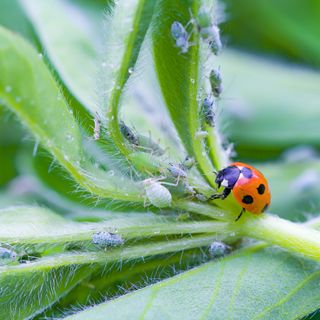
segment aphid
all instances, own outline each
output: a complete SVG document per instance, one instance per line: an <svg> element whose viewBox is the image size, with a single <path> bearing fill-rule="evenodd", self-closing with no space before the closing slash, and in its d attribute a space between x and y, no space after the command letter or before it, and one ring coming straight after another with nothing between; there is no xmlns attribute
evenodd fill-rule
<svg viewBox="0 0 320 320"><path fill-rule="evenodd" d="M199 33L203 40L207 41L212 52L216 55L220 53L222 46L221 40L220 37L220 31L217 25L213 23L211 14L210 13L205 7L201 7L199 11L196 19L193 19L196 23Z"/></svg>
<svg viewBox="0 0 320 320"><path fill-rule="evenodd" d="M180 167L184 170L189 170L193 167L195 163L195 159L192 157L188 156L181 162Z"/></svg>
<svg viewBox="0 0 320 320"><path fill-rule="evenodd" d="M138 145L139 143L138 139L134 132L122 121L120 123L120 130L122 134L128 142L129 142L134 145Z"/></svg>
<svg viewBox="0 0 320 320"><path fill-rule="evenodd" d="M249 165L239 162L235 162L218 172L215 181L220 189L221 185L225 188L222 193L211 196L211 199L224 199L232 192L237 202L243 207L236 221L239 220L242 215L246 210L254 214L262 214L268 207L270 205L271 197L267 181L263 174L255 168Z"/></svg>
<svg viewBox="0 0 320 320"><path fill-rule="evenodd" d="M209 252L210 256L215 257L213 258L221 257L231 252L231 247L224 243L219 241L214 241L209 247Z"/></svg>
<svg viewBox="0 0 320 320"><path fill-rule="evenodd" d="M96 113L94 119L94 140L98 140L100 137L101 125L101 121L99 116L98 113Z"/></svg>
<svg viewBox="0 0 320 320"><path fill-rule="evenodd" d="M189 35L185 28L180 22L176 21L174 21L171 26L171 32L172 36L176 43L176 46L181 49L181 53L186 53L188 50L190 46L189 39Z"/></svg>
<svg viewBox="0 0 320 320"><path fill-rule="evenodd" d="M156 207L161 208L170 207L172 202L172 197L170 191L159 182L154 180L150 178L143 181L145 189L147 199L151 202L150 203Z"/></svg>
<svg viewBox="0 0 320 320"><path fill-rule="evenodd" d="M199 201L204 202L208 201L208 197L207 197L204 195L200 193L196 193L195 197L199 200Z"/></svg>
<svg viewBox="0 0 320 320"><path fill-rule="evenodd" d="M186 178L187 176L187 174L183 168L179 165L174 164L170 163L168 169L168 170L172 176L179 179L180 178Z"/></svg>
<svg viewBox="0 0 320 320"><path fill-rule="evenodd" d="M94 234L93 235L92 240L93 244L103 247L114 246L119 246L124 244L124 240L121 236L121 235L116 234L107 232L105 231L101 231Z"/></svg>
<svg viewBox="0 0 320 320"><path fill-rule="evenodd" d="M207 131L199 130L195 133L195 138L199 139L203 139L207 137L208 136L208 132Z"/></svg>
<svg viewBox="0 0 320 320"><path fill-rule="evenodd" d="M9 248L4 247L0 247L0 266L6 265L16 260L17 256L16 252L13 250Z"/></svg>
<svg viewBox="0 0 320 320"><path fill-rule="evenodd" d="M140 148L143 152L147 152L152 154L156 156L162 156L165 152L165 150L156 142L151 138L151 136L138 135L137 137L139 145L139 150Z"/></svg>
<svg viewBox="0 0 320 320"><path fill-rule="evenodd" d="M219 97L223 89L222 84L222 80L221 75L219 71L214 69L210 71L209 79L212 91L212 94L217 98Z"/></svg>
<svg viewBox="0 0 320 320"><path fill-rule="evenodd" d="M204 116L204 118L206 122L209 126L214 127L215 123L215 114L213 110L214 108L214 101L212 96L207 96L203 101L202 108L202 112Z"/></svg>
<svg viewBox="0 0 320 320"><path fill-rule="evenodd" d="M222 47L222 45L220 37L220 31L218 27L214 25L213 24L211 31L211 37L209 41L209 46L211 50L215 55L219 55L221 51Z"/></svg>

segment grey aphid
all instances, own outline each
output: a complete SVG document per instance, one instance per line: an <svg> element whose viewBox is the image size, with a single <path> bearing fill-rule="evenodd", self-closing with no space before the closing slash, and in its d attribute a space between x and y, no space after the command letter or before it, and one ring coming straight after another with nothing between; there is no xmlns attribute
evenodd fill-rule
<svg viewBox="0 0 320 320"><path fill-rule="evenodd" d="M8 248L2 247L0 247L0 266L2 266L10 263L16 260L17 256L16 252L13 250Z"/></svg>
<svg viewBox="0 0 320 320"><path fill-rule="evenodd" d="M222 80L221 75L219 71L214 69L210 71L209 79L213 95L218 98L220 96L223 89L222 84Z"/></svg>
<svg viewBox="0 0 320 320"><path fill-rule="evenodd" d="M181 53L186 53L188 50L190 45L188 39L189 41L189 35L188 33L181 23L177 21L174 21L171 26L171 33L176 43L176 46L180 48L181 49Z"/></svg>
<svg viewBox="0 0 320 320"><path fill-rule="evenodd" d="M214 127L215 123L215 114L213 108L214 110L214 101L212 96L207 96L203 101L202 107L202 111L204 118L206 122L209 126Z"/></svg>
<svg viewBox="0 0 320 320"><path fill-rule="evenodd" d="M105 231L101 231L94 234L93 235L92 240L93 244L103 247L114 246L119 246L124 244L124 240L121 236L121 235L116 234L107 232Z"/></svg>
<svg viewBox="0 0 320 320"><path fill-rule="evenodd" d="M174 164L170 163L168 169L168 170L173 177L178 178L183 178L187 177L187 174L183 168L179 165Z"/></svg>
<svg viewBox="0 0 320 320"><path fill-rule="evenodd" d="M215 257L213 258L221 257L231 252L231 247L224 243L219 241L214 241L209 247L209 252L210 256Z"/></svg>
<svg viewBox="0 0 320 320"><path fill-rule="evenodd" d="M125 139L129 142L134 145L138 145L139 143L138 139L134 132L122 121L120 123L120 130Z"/></svg>
<svg viewBox="0 0 320 320"><path fill-rule="evenodd" d="M209 45L211 50L215 55L219 55L221 51L222 47L222 43L220 37L220 31L218 27L214 25L211 29L211 36L209 39Z"/></svg>
<svg viewBox="0 0 320 320"><path fill-rule="evenodd" d="M204 202L208 201L208 197L207 197L204 195L200 193L196 193L195 196L199 201Z"/></svg>

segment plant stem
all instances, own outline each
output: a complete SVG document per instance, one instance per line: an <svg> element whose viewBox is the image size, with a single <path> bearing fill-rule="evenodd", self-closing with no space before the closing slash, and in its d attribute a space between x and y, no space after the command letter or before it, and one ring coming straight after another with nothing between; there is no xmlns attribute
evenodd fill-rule
<svg viewBox="0 0 320 320"><path fill-rule="evenodd" d="M27 264L21 264L18 266L10 266L0 267L0 271L2 275L14 272L25 272L29 270L33 272L43 270L47 268L56 268L71 265L81 265L97 263L105 263L109 262L134 259L173 252L186 250L208 245L219 238L215 233L210 235L203 235L171 241L165 241L120 248L112 249L105 251L95 252L67 253L40 259L33 263Z"/></svg>
<svg viewBox="0 0 320 320"><path fill-rule="evenodd" d="M172 207L178 209L182 209L191 212L206 216L217 220L226 221L228 222L231 221L234 214L217 207L208 204L202 203L193 202L193 201L180 200L178 201L173 202Z"/></svg>
<svg viewBox="0 0 320 320"><path fill-rule="evenodd" d="M284 248L296 253L301 254L316 261L320 261L320 232L312 229L301 224L294 223L280 218L276 216L264 214L260 216L249 216L243 221L239 231L242 235L266 241Z"/></svg>
<svg viewBox="0 0 320 320"><path fill-rule="evenodd" d="M220 170L228 165L228 158L227 154L225 150L223 150L221 143L221 138L218 132L218 130L206 124L205 128L208 133L207 141L208 141L210 159L211 159L214 166L217 171Z"/></svg>
<svg viewBox="0 0 320 320"><path fill-rule="evenodd" d="M225 234L230 231L229 227L229 223L223 222L204 221L190 222L179 222L181 223L165 221L163 223L116 228L114 227L110 227L110 222L102 223L86 224L82 227L86 228L81 231L81 224L79 224L79 229L65 233L45 236L21 237L17 236L9 238L1 238L2 242L13 244L60 244L74 242L91 242L93 234L97 232L103 231L120 234L125 239L131 239L143 237L162 237L170 235L196 234L205 233L209 233Z"/></svg>
<svg viewBox="0 0 320 320"><path fill-rule="evenodd" d="M209 158L206 151L205 145L202 139L197 138L197 132L201 126L200 115L198 101L199 79L199 63L193 63L190 67L190 74L189 93L190 99L189 126L193 151L197 162L197 166L200 171L212 187L215 187L215 176L213 172L213 167ZM200 48L199 44L200 40L199 32L194 32L192 42L196 44L190 48L190 60L197 62L201 60L199 58L200 54ZM192 14L197 17L198 14L199 4L197 1L193 1Z"/></svg>

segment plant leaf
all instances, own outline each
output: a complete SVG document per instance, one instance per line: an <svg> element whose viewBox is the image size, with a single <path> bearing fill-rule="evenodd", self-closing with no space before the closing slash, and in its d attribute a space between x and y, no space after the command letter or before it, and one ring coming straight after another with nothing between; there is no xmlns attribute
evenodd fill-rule
<svg viewBox="0 0 320 320"><path fill-rule="evenodd" d="M37 55L33 48L22 39L0 27L0 97L1 103L12 109L27 126L41 143L72 176L81 186L91 192L104 198L111 198L121 200L143 202L140 185L118 175L113 171L106 172L96 167L88 158L83 148L79 127L72 113L48 70L42 60L41 56Z"/></svg>
<svg viewBox="0 0 320 320"><path fill-rule="evenodd" d="M112 49L108 50L103 63L109 68L105 71L109 74L105 79L103 90L106 93L104 99L105 103L102 105L101 114L108 110L107 114L109 134L119 150L127 157L130 152L126 147L124 138L121 133L119 116L120 100L124 87L134 69L144 39L152 18L156 2L156 0L131 0L123 2L119 2L115 7L111 14L108 27L109 31L107 42L107 47Z"/></svg>
<svg viewBox="0 0 320 320"><path fill-rule="evenodd" d="M318 287L320 276L317 264L272 248L264 248L263 244L243 250L238 253L216 262L208 263L172 278L151 286L94 307L65 318L69 320L93 319L97 320L104 319L107 314L109 319L125 319L129 314L131 319L251 319L297 319L319 308L319 292Z"/></svg>
<svg viewBox="0 0 320 320"><path fill-rule="evenodd" d="M190 13L190 9L195 16L199 5L197 1L190 0L185 2L168 0L161 0L157 7L157 14L154 25L152 35L155 66L160 84L161 90L172 120L183 143L189 155L193 156L197 159L198 167L205 175L211 185L215 185L214 179L213 168L206 152L205 146L202 140L196 138L196 133L200 128L200 112L198 104L199 83L201 75L199 69L201 58L198 33L194 32L190 40L192 44L186 53L180 53L181 49L176 47L174 40L171 34L171 27L174 21L178 21L183 25L187 25L191 18Z"/></svg>
<svg viewBox="0 0 320 320"><path fill-rule="evenodd" d="M66 86L75 98L93 115L96 110L96 94L95 90L97 71L99 60L98 50L100 45L100 36L102 36L102 31L100 31L102 23L102 7L96 4L86 8L83 3L74 4L74 2L61 0L49 0L45 2L37 0L26 1L21 0L21 3L32 23L44 49L55 69ZM95 18L89 20L90 14ZM57 23L56 17L59 17L59 23Z"/></svg>
<svg viewBox="0 0 320 320"><path fill-rule="evenodd" d="M94 267L88 268L88 266L77 267L73 265L59 268L49 268L46 266L35 271L27 265L22 265L13 270L8 267L0 267L0 285L1 289L0 300L0 319L28 319L40 313L69 291L82 280L89 276L94 271Z"/></svg>
<svg viewBox="0 0 320 320"><path fill-rule="evenodd" d="M0 19L0 25L13 31L18 33L29 40L35 45L39 45L36 40L36 37L33 31L30 23L24 13L20 5L19 0L2 0L1 4Z"/></svg>
<svg viewBox="0 0 320 320"><path fill-rule="evenodd" d="M230 37L230 42L240 46L258 51L269 52L273 54L280 54L286 59L290 58L316 67L320 66L319 54L320 54L319 38L320 34L317 22L320 18L319 11L319 4L317 0L308 1L308 6L299 1L286 0L281 2L274 0L264 0L256 2L252 2L247 0L243 1L240 6L229 0L224 0L228 9L228 14L233 17L227 21L223 26ZM248 15L253 18L248 20Z"/></svg>
<svg viewBox="0 0 320 320"><path fill-rule="evenodd" d="M320 78L317 73L297 66L287 66L275 63L271 61L235 51L225 51L221 58L221 65L226 89L221 102L222 115L228 111L228 117L224 117L223 122L230 121L227 133L231 140L236 142L237 148L243 157L261 158L265 155L274 156L286 148L301 144L309 144L319 148L320 127L317 120L320 116L319 102L320 98L319 88L320 84Z"/></svg>
<svg viewBox="0 0 320 320"><path fill-rule="evenodd" d="M96 271L98 266L104 266L108 263L119 262L141 258L143 260L145 257L195 248L208 245L216 239L216 235L211 235L207 236L196 236L192 238L186 238L170 241L154 242L150 244L145 244L96 252L85 252L57 254L41 258L33 262L12 266L9 265L0 267L0 286L1 290L0 301L0 318L25 319L40 313L53 304L62 296L66 294L78 283Z"/></svg>

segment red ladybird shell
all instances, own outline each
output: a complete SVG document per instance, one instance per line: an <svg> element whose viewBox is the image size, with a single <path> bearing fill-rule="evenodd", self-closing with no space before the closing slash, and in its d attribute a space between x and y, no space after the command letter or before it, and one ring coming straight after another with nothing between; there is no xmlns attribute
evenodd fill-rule
<svg viewBox="0 0 320 320"><path fill-rule="evenodd" d="M245 177L241 174L233 188L232 192L237 202L245 209L250 212L255 214L259 214L265 211L270 204L271 198L268 183L266 179L262 173L255 168L249 165L240 162L236 162L229 165L239 167L240 171L244 167L250 169L252 173L252 177L248 178Z"/></svg>

